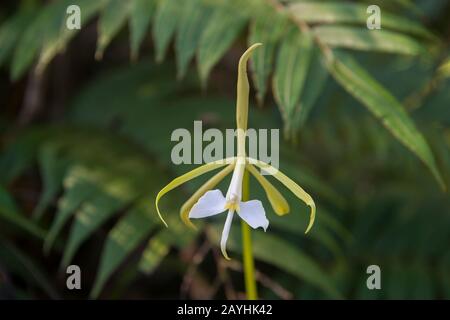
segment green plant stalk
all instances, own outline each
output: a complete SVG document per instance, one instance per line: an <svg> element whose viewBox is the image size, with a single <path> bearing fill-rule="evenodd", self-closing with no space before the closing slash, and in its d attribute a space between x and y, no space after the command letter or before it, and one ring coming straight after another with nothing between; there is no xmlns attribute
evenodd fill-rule
<svg viewBox="0 0 450 320"><path fill-rule="evenodd" d="M245 221L241 219L242 240L243 244L243 257L244 275L246 294L248 300L256 300L258 299L256 282L255 275L254 260L252 247L251 230L249 226ZM249 200L249 175L247 171L245 171L243 179L243 184L242 201L246 201Z"/></svg>

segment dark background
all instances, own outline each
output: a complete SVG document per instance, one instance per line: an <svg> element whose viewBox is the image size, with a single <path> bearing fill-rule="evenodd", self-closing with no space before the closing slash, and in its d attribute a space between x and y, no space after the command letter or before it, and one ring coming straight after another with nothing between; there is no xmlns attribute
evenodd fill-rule
<svg viewBox="0 0 450 320"><path fill-rule="evenodd" d="M196 234L179 221L178 209L206 176L179 189L161 203L171 228L165 230L156 216L154 201L157 192L174 177L195 167L172 165L170 133L177 128L193 129L193 120L202 120L205 127L234 128L236 63L254 34L253 25L258 18L270 21L268 30L275 29L277 10L289 8L290 1L231 1L229 7L221 1L180 2L166 19L160 18L164 2L144 1L144 20L148 16L138 51L133 51L132 14L124 16L120 1L105 1L85 17L96 1L3 1L0 8L0 299L162 299L167 298L204 299L245 298L240 251L240 226L234 222L229 246L232 261L228 263L221 256L217 245L224 218L219 217L204 221ZM450 295L450 199L425 164L384 126L383 117L373 116L367 104L354 98L350 89L329 74L321 87L313 85L313 78L325 68L310 69L299 98L318 90L308 113L298 99L294 112L274 94L272 79L284 74L278 66L283 64L282 42L288 51L297 44L285 27L276 38L264 102L258 102L254 74L251 83L250 125L255 128L279 128L282 132L280 168L312 194L318 207L316 223L310 235L304 235L309 209L278 185L291 204L291 214L282 218L275 216L259 187L251 180L251 197L263 200L271 224L266 234L259 230L253 232L259 293L263 299L448 299ZM408 54L390 51L366 37L360 39L368 47L363 50L345 44L346 35L337 36L336 53L349 54L399 101L429 145L442 180L449 186L450 153L449 70L450 2L445 0L406 1L327 1L335 4L366 5L376 3L385 12L420 24L435 37L428 39L405 32L424 52ZM80 4L83 27L68 39L64 38L65 9L71 2ZM82 271L82 290L69 291L66 287L66 265L78 264ZM220 43L198 42L202 34L215 27L222 42L237 23L241 25L223 50ZM368 290L366 268L373 264L381 266L382 290ZM163 50L164 33L171 29L173 20L177 23L163 62L155 62ZM207 79L198 72L217 51L221 51ZM232 19L221 29L221 19L210 19L214 11L224 9ZM193 50L184 77L180 77L181 56ZM369 33L364 24L357 22L331 24L332 29L347 24ZM202 44L211 46L204 60L199 58ZM295 72L287 76L287 86L295 82ZM293 57L298 64L304 51ZM298 24L287 23L297 33ZM378 87L372 87L376 96L381 94ZM309 23L314 28L322 23Z"/></svg>

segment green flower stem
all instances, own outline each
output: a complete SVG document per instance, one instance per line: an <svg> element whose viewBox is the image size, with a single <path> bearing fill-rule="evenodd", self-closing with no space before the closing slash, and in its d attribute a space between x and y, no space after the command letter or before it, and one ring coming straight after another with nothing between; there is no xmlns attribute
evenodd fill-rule
<svg viewBox="0 0 450 320"><path fill-rule="evenodd" d="M249 226L245 221L241 219L242 238L243 244L243 255L244 277L245 281L246 295L248 300L256 300L258 299L256 282L255 275L254 260L252 247L251 230ZM246 201L249 200L249 175L247 171L245 171L243 179L243 186L242 201Z"/></svg>

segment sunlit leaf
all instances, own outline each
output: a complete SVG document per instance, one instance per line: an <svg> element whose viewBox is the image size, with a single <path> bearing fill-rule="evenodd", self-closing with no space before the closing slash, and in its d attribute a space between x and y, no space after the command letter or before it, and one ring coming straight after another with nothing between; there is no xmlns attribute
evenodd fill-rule
<svg viewBox="0 0 450 320"><path fill-rule="evenodd" d="M263 43L263 46L254 52L251 60L252 72L255 86L257 90L257 98L260 104L262 104L267 90L267 84L269 76L273 69L273 63L277 45L287 28L287 20L271 12L266 15L259 16L252 22L248 39L248 44L251 45L255 43Z"/></svg>
<svg viewBox="0 0 450 320"><path fill-rule="evenodd" d="M61 25L61 17L65 15L65 10L69 4L69 0L61 0L47 5L29 22L27 27L19 41L15 49L11 69L11 76L14 81L21 77L26 70L30 67L42 46L45 39L49 32L53 34L55 25L59 28Z"/></svg>
<svg viewBox="0 0 450 320"><path fill-rule="evenodd" d="M97 297L106 281L132 251L148 236L152 229L159 225L159 221L156 220L156 213L151 203L146 201L141 205L137 205L129 210L126 214L113 228L109 233L104 246L96 279L90 296Z"/></svg>
<svg viewBox="0 0 450 320"><path fill-rule="evenodd" d="M425 52L425 51L421 44L412 38L408 36L398 33L385 30L384 29L375 31L355 27L333 26L320 26L313 29L315 35L324 43L332 47L340 47L358 50L370 51L372 52L376 51L412 55L417 55Z"/></svg>
<svg viewBox="0 0 450 320"><path fill-rule="evenodd" d="M212 15L211 19L203 33L199 44L197 60L198 60L198 69L203 86L204 86L211 70L233 43L236 38L244 27L248 17L238 12L230 12L229 8L225 6L226 7L218 7Z"/></svg>
<svg viewBox="0 0 450 320"><path fill-rule="evenodd" d="M169 252L171 240L171 236L168 232L161 231L150 239L142 255L139 265L139 269L143 272L149 274L159 265L162 260Z"/></svg>
<svg viewBox="0 0 450 320"><path fill-rule="evenodd" d="M306 78L310 63L313 50L313 46L312 39L309 34L303 34L299 32L297 28L291 28L289 35L284 38L278 53L273 82L273 88L274 94L288 128L291 127L290 120L296 111L305 83Z"/></svg>
<svg viewBox="0 0 450 320"><path fill-rule="evenodd" d="M132 59L136 59L138 55L139 49L145 37L146 32L148 31L151 19L156 7L156 1L152 0L134 0L132 4L131 15L130 20L131 42L131 55Z"/></svg>
<svg viewBox="0 0 450 320"><path fill-rule="evenodd" d="M83 203L77 211L75 215L75 219L71 227L70 235L65 248L62 262L62 266L66 267L71 261L76 252L82 243L105 222L115 214L117 213L119 209L123 208L127 203L109 195L110 194L100 193Z"/></svg>
<svg viewBox="0 0 450 320"><path fill-rule="evenodd" d="M96 59L101 59L103 55L105 49L110 43L120 30L125 24L131 13L132 5L132 1L114 0L108 0L108 2L100 17L98 29L99 34L96 51L95 55Z"/></svg>
<svg viewBox="0 0 450 320"><path fill-rule="evenodd" d="M309 23L319 23L338 24L342 23L357 24L362 24L365 28L369 15L367 12L368 5L348 2L330 2L326 3L310 2L305 2L303 3L297 3L289 6L289 11L298 18ZM381 13L382 28L386 28L429 38L435 38L432 34L420 24L412 20L383 11Z"/></svg>
<svg viewBox="0 0 450 320"><path fill-rule="evenodd" d="M60 20L55 20L54 24L50 31L46 33L43 45L37 66L37 71L43 71L51 60L59 53L63 52L66 48L67 45L80 30L78 29L68 29L66 25L66 20L68 16L66 12L67 7L63 7L63 11L58 14ZM80 18L81 28L86 25L99 10L103 8L105 1L101 0L97 1L85 0L79 0L76 5L80 7L81 16Z"/></svg>
<svg viewBox="0 0 450 320"><path fill-rule="evenodd" d="M200 0L186 0L185 8L181 20L179 21L175 44L176 56L178 71L178 77L180 78L184 77L189 63L195 53L195 51L200 41L201 36L211 16L211 8L200 5Z"/></svg>
<svg viewBox="0 0 450 320"><path fill-rule="evenodd" d="M299 106L292 120L292 127L294 132L304 126L315 103L323 89L328 78L328 72L322 61L322 58L317 47L314 47L308 73L306 77L304 88L300 97Z"/></svg>
<svg viewBox="0 0 450 320"><path fill-rule="evenodd" d="M40 170L43 182L43 191L40 197L39 203L38 203L33 212L33 217L39 219L52 201L54 200L62 185L63 180L67 170L68 164L67 160L58 158L57 151L51 145L42 148L39 156Z"/></svg>
<svg viewBox="0 0 450 320"><path fill-rule="evenodd" d="M182 15L182 8L177 0L162 0L158 7L155 15L155 19L153 25L153 36L155 44L156 59L160 63L163 59L170 41L175 32L178 23Z"/></svg>
<svg viewBox="0 0 450 320"><path fill-rule="evenodd" d="M65 191L63 197L58 200L58 209L55 218L52 223L52 225L46 237L44 245L44 250L48 252L59 233L65 224L83 202L92 197L98 192L95 185L92 185L86 177L89 173L80 167L74 167L68 174L64 180L63 185L64 183Z"/></svg>

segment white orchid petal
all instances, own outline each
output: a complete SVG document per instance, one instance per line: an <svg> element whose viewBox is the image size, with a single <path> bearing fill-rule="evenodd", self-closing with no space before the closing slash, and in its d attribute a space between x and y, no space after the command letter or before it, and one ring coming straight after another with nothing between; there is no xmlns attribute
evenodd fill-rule
<svg viewBox="0 0 450 320"><path fill-rule="evenodd" d="M265 211L260 200L252 200L250 201L240 203L238 213L241 218L254 229L261 227L266 231L267 228L269 224L268 218L267 220L266 216Z"/></svg>
<svg viewBox="0 0 450 320"><path fill-rule="evenodd" d="M222 233L221 242L221 250L224 257L228 260L230 260L230 259L226 251L226 245L228 238L234 213L231 209L228 213L224 226Z"/></svg>
<svg viewBox="0 0 450 320"><path fill-rule="evenodd" d="M216 215L225 211L226 200L221 191L217 189L211 190L205 193L192 208L189 214L189 218L202 218L210 216Z"/></svg>

